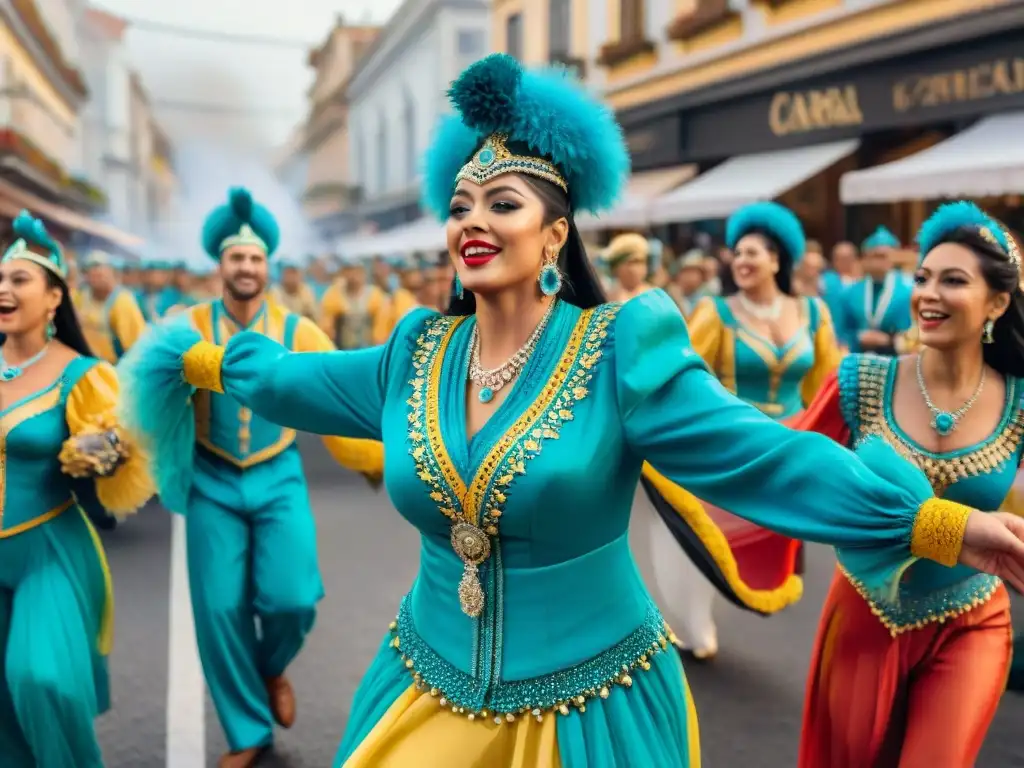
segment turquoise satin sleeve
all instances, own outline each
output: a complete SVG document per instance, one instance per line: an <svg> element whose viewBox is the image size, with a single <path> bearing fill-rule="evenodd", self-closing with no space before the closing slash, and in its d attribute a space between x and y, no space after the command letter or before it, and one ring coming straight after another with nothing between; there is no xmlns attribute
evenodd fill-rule
<svg viewBox="0 0 1024 768"><path fill-rule="evenodd" d="M890 592L895 578L913 559L910 553L911 533L919 506L933 494L925 476L881 441L864 444L863 460L825 436L791 430L728 393L708 371L690 344L685 324L666 294L652 291L627 303L618 316L614 333L618 403L627 442L633 451L667 477L697 496L757 524L790 537L835 545L846 568L856 573L870 591Z"/></svg>
<svg viewBox="0 0 1024 768"><path fill-rule="evenodd" d="M225 392L258 415L279 425L310 433L362 439L382 440L381 427L389 369L396 358L409 355L412 343L431 311L422 309L405 315L384 345L352 351L310 352L291 352L275 341L257 333L247 332L236 335L227 344L221 367L221 379Z"/></svg>

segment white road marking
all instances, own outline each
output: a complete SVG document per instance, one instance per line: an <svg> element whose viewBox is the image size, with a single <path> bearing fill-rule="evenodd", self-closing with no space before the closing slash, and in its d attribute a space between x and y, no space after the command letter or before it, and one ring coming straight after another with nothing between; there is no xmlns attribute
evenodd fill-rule
<svg viewBox="0 0 1024 768"><path fill-rule="evenodd" d="M185 521L183 516L174 514L172 525L170 591L169 652L168 674L166 768L206 768L205 722L205 684L198 655L189 589L186 554Z"/></svg>

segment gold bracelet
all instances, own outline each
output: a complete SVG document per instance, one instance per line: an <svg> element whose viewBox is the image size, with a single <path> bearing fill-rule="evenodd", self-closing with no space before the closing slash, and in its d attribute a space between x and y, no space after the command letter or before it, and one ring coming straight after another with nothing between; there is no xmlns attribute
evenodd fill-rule
<svg viewBox="0 0 1024 768"><path fill-rule="evenodd" d="M973 511L970 507L951 501L934 497L926 500L920 507L913 527L911 539L911 554L917 557L926 558L950 567L958 563L968 518Z"/></svg>
<svg viewBox="0 0 1024 768"><path fill-rule="evenodd" d="M182 358L185 380L194 387L224 394L221 376L221 366L225 351L223 347L204 341L199 341L186 351Z"/></svg>

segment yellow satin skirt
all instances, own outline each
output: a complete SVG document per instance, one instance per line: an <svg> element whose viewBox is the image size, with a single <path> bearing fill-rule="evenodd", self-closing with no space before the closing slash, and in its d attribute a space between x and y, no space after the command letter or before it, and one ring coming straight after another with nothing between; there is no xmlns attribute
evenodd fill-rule
<svg viewBox="0 0 1024 768"><path fill-rule="evenodd" d="M701 768L697 715L677 653L660 653L652 658L651 669L636 675L630 688L614 686L607 699L588 701L585 712L573 710L567 715L548 715L540 721L524 716L511 723L495 724L493 717L470 720L440 706L439 699L410 685L410 677L394 651L385 644L357 691L346 734L334 764L336 768Z"/></svg>

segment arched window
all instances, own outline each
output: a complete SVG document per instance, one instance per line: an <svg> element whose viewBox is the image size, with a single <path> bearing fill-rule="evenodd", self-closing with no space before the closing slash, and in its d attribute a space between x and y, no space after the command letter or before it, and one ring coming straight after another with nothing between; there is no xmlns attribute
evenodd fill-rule
<svg viewBox="0 0 1024 768"><path fill-rule="evenodd" d="M377 174L377 182L376 186L378 194L386 191L388 184L388 157L389 151L386 120L382 111L378 115L377 145L376 150Z"/></svg>
<svg viewBox="0 0 1024 768"><path fill-rule="evenodd" d="M417 173L417 167L418 159L416 133L415 104L408 90L404 90L403 120L404 153L406 180L411 183L415 180Z"/></svg>

